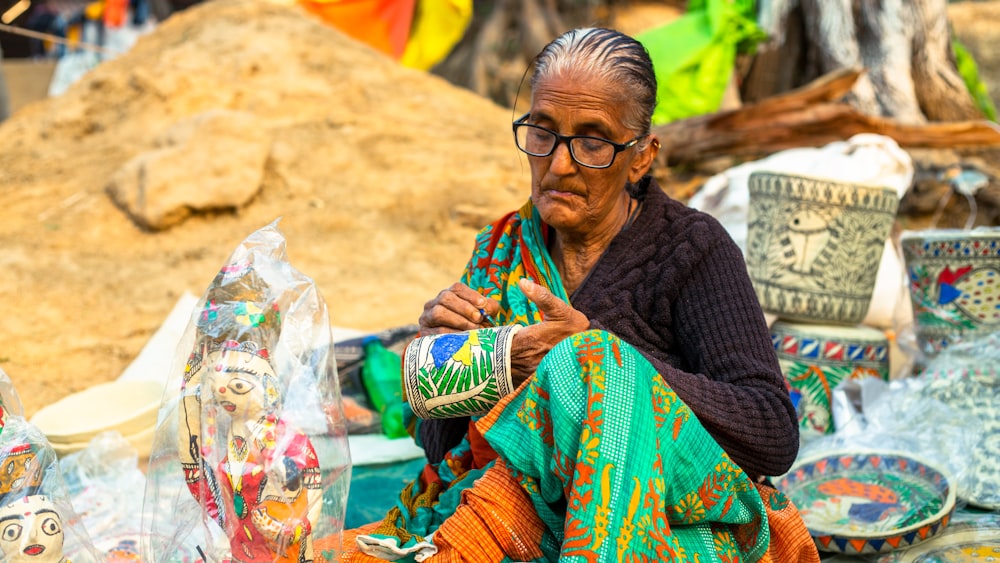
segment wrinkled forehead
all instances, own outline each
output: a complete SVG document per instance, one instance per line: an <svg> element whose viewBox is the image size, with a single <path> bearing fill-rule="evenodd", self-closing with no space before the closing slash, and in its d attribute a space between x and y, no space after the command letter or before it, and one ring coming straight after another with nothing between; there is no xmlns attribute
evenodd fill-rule
<svg viewBox="0 0 1000 563"><path fill-rule="evenodd" d="M613 126L623 125L632 102L623 90L621 85L602 76L577 70L551 75L539 80L532 89L531 110L532 115L544 114L551 116L556 113L576 116L584 120L599 119Z"/></svg>

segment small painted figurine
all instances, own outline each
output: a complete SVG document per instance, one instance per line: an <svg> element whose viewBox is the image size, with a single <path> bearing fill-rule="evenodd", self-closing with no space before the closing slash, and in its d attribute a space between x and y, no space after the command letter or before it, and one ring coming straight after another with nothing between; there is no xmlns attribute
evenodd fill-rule
<svg viewBox="0 0 1000 563"><path fill-rule="evenodd" d="M63 554L64 536L62 520L54 504L45 495L29 495L0 507L0 549L6 561L12 563L70 563Z"/></svg>
<svg viewBox="0 0 1000 563"><path fill-rule="evenodd" d="M179 442L187 486L205 510L228 534L233 561L243 563L300 563L313 561L312 526L318 519L321 507L320 473L317 455L307 435L280 419L281 395L267 349L252 341L228 341L210 353L206 345L189 360L185 376L187 385L201 384L198 394L186 394L182 404ZM208 456L216 446L225 450L210 458L222 460L212 466ZM224 437L213 435L216 428L226 428ZM205 435L201 437L203 411Z"/></svg>

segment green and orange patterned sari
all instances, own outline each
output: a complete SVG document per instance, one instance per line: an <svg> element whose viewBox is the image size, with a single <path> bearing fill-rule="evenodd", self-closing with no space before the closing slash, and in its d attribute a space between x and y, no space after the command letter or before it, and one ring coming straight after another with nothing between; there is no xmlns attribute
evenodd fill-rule
<svg viewBox="0 0 1000 563"><path fill-rule="evenodd" d="M419 477L401 493L399 502L382 521L345 534L345 561L373 561L372 557L354 546L356 536L369 554L405 554L403 561L665 561L736 562L769 560L768 510L751 479L731 460L647 360L629 344L604 331L593 330L574 335L551 350L532 377L489 412L471 423L467 437L437 465L427 465ZM518 290L518 280L526 276L548 287L556 296L568 300L558 274L547 254L541 220L530 203L482 230L462 281L500 303L499 322L528 325L542 320L538 309Z"/></svg>

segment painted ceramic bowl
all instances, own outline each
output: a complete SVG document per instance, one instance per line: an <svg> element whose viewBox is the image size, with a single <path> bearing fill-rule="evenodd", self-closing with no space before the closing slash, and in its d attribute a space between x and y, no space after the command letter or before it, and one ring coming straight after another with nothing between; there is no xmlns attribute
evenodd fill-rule
<svg viewBox="0 0 1000 563"><path fill-rule="evenodd" d="M771 338L794 405L798 413L801 437L808 439L835 432L831 407L833 390L844 380L872 377L888 381L890 371L888 339L883 332L870 327L858 326L815 325L777 321L771 326Z"/></svg>
<svg viewBox="0 0 1000 563"><path fill-rule="evenodd" d="M853 555L882 553L909 547L932 537L947 526L955 507L956 492L947 470L908 454L892 452L870 452L845 451L799 460L786 475L776 480L776 484L798 508L819 550Z"/></svg>
<svg viewBox="0 0 1000 563"><path fill-rule="evenodd" d="M788 320L818 323L856 325L862 322L869 308L883 251L896 215L899 199L895 188L840 183L827 180L767 172L755 172L749 176L749 209L746 260L757 296L764 310Z"/></svg>
<svg viewBox="0 0 1000 563"><path fill-rule="evenodd" d="M908 277L910 294L918 346L927 357L933 357L956 338L992 332L1000 329L1000 228L970 230L944 229L904 232L899 239Z"/></svg>

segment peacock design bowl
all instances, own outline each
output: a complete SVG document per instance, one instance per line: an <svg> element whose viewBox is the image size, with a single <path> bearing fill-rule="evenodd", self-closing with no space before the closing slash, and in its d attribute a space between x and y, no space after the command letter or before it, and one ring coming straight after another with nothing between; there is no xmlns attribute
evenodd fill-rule
<svg viewBox="0 0 1000 563"><path fill-rule="evenodd" d="M970 230L938 229L905 232L899 237L909 282L909 289L918 348L926 357L931 358L956 339L1000 330L1000 228Z"/></svg>

